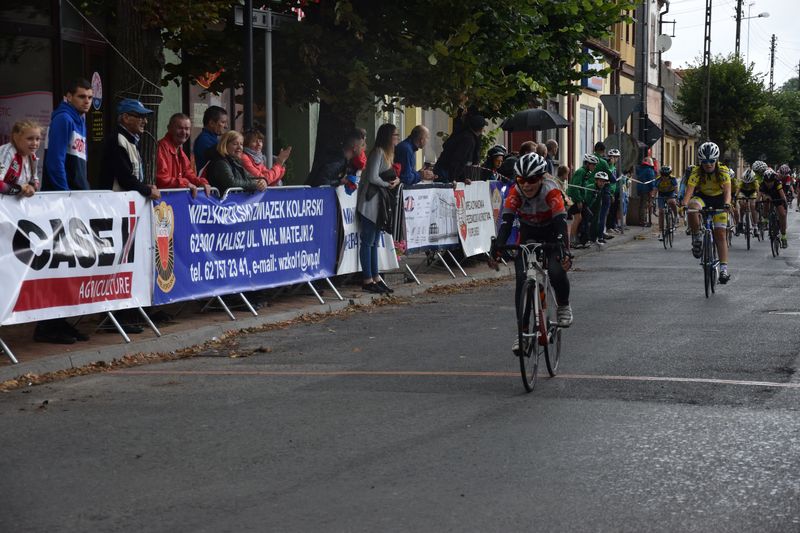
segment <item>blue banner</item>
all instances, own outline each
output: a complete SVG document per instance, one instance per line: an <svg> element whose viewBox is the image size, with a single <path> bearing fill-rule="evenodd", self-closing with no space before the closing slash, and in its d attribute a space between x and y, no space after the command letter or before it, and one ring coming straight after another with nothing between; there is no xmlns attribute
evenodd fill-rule
<svg viewBox="0 0 800 533"><path fill-rule="evenodd" d="M230 193L223 201L200 194L195 199L187 192L163 192L161 201L153 201L153 218L155 249L155 264L154 305L281 286L334 276L337 256L337 206L334 188L270 188L260 193Z"/></svg>

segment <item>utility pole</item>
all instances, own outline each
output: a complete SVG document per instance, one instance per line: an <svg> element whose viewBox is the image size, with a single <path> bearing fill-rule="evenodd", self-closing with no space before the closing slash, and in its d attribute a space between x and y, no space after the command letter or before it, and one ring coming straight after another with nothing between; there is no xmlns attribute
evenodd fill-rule
<svg viewBox="0 0 800 533"><path fill-rule="evenodd" d="M769 89L771 93L774 92L774 68L776 45L777 39L775 34L772 34L770 50L770 80Z"/></svg>
<svg viewBox="0 0 800 533"><path fill-rule="evenodd" d="M702 128L706 139L710 139L710 104L711 82L711 28L712 0L706 0L705 29L704 46L703 65L705 69L706 76L704 105L702 114L703 120Z"/></svg>
<svg viewBox="0 0 800 533"><path fill-rule="evenodd" d="M649 34L649 0L642 0L637 9L637 30L636 41L637 51L639 55L636 62L637 80L639 84L640 109L639 110L639 132L638 139L646 145L648 137L648 114L647 103L649 59L648 54Z"/></svg>
<svg viewBox="0 0 800 533"><path fill-rule="evenodd" d="M736 15L736 23L735 46L735 57L738 58L740 57L740 44L741 24L743 12L743 0L737 0Z"/></svg>
<svg viewBox="0 0 800 533"><path fill-rule="evenodd" d="M243 129L246 130L253 128L253 87L254 83L253 72L253 15L252 0L245 0L244 9L244 31L245 35L244 50L244 106ZM235 108L232 115L235 117ZM234 129L233 125L230 129Z"/></svg>

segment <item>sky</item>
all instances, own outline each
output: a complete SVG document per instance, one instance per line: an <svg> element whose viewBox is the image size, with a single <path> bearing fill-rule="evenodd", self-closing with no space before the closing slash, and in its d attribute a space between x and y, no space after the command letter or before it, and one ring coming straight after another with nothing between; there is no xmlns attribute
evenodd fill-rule
<svg viewBox="0 0 800 533"><path fill-rule="evenodd" d="M770 40L773 33L777 36L777 44L774 77L776 89L791 77L797 77L800 58L800 0L743 0L743 17L754 16L767 11L770 17L742 20L740 44L742 58L755 64L755 71L765 74L765 86L769 84ZM670 0L670 13L664 16L664 20L675 20L672 48L661 56L664 61L671 61L674 67L680 68L695 64L702 59L704 34L705 0ZM713 0L712 10L711 47L712 55L733 53L735 49L735 18L736 0ZM662 33L673 34L672 24L664 24ZM748 50L748 23L750 24L749 55Z"/></svg>

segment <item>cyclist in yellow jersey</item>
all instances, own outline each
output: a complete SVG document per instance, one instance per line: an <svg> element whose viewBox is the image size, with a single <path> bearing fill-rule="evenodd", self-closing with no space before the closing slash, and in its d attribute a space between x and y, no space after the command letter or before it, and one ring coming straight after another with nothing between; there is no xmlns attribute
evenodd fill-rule
<svg viewBox="0 0 800 533"><path fill-rule="evenodd" d="M720 149L714 142L707 142L702 144L698 150L698 156L699 166L694 166L688 179L686 191L682 205L691 209L698 210L705 207L729 210L731 201L731 181L727 166L719 165ZM720 261L720 269L719 280L720 284L725 284L731 279L728 270L728 251L726 235L728 214L723 212L713 216L714 237ZM700 231L701 221L700 212L689 213L688 218L692 234L692 254L699 259L702 253L702 240Z"/></svg>
<svg viewBox="0 0 800 533"><path fill-rule="evenodd" d="M676 200L678 189L678 183L677 179L671 175L672 170L670 166L663 165L660 170L660 175L655 182L656 189L658 193L657 200L659 212L659 241L663 241L663 228L665 215L664 214L665 208L670 209L673 213L676 220L677 218L677 204Z"/></svg>
<svg viewBox="0 0 800 533"><path fill-rule="evenodd" d="M755 204L758 194L760 183L757 173L751 167L746 170L741 179L738 179L738 193L736 197L739 205L740 219L736 229L736 234L739 235L743 231L744 225L744 215L749 214L751 223L750 227L752 228L754 235L757 227Z"/></svg>

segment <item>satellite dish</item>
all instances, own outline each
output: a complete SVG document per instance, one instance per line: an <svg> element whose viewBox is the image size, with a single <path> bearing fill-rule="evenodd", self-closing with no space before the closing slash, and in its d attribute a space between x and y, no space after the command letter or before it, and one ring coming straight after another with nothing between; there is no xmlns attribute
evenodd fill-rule
<svg viewBox="0 0 800 533"><path fill-rule="evenodd" d="M656 51L660 53L666 52L671 48L672 44L672 40L670 36L666 34L660 34L656 39Z"/></svg>

